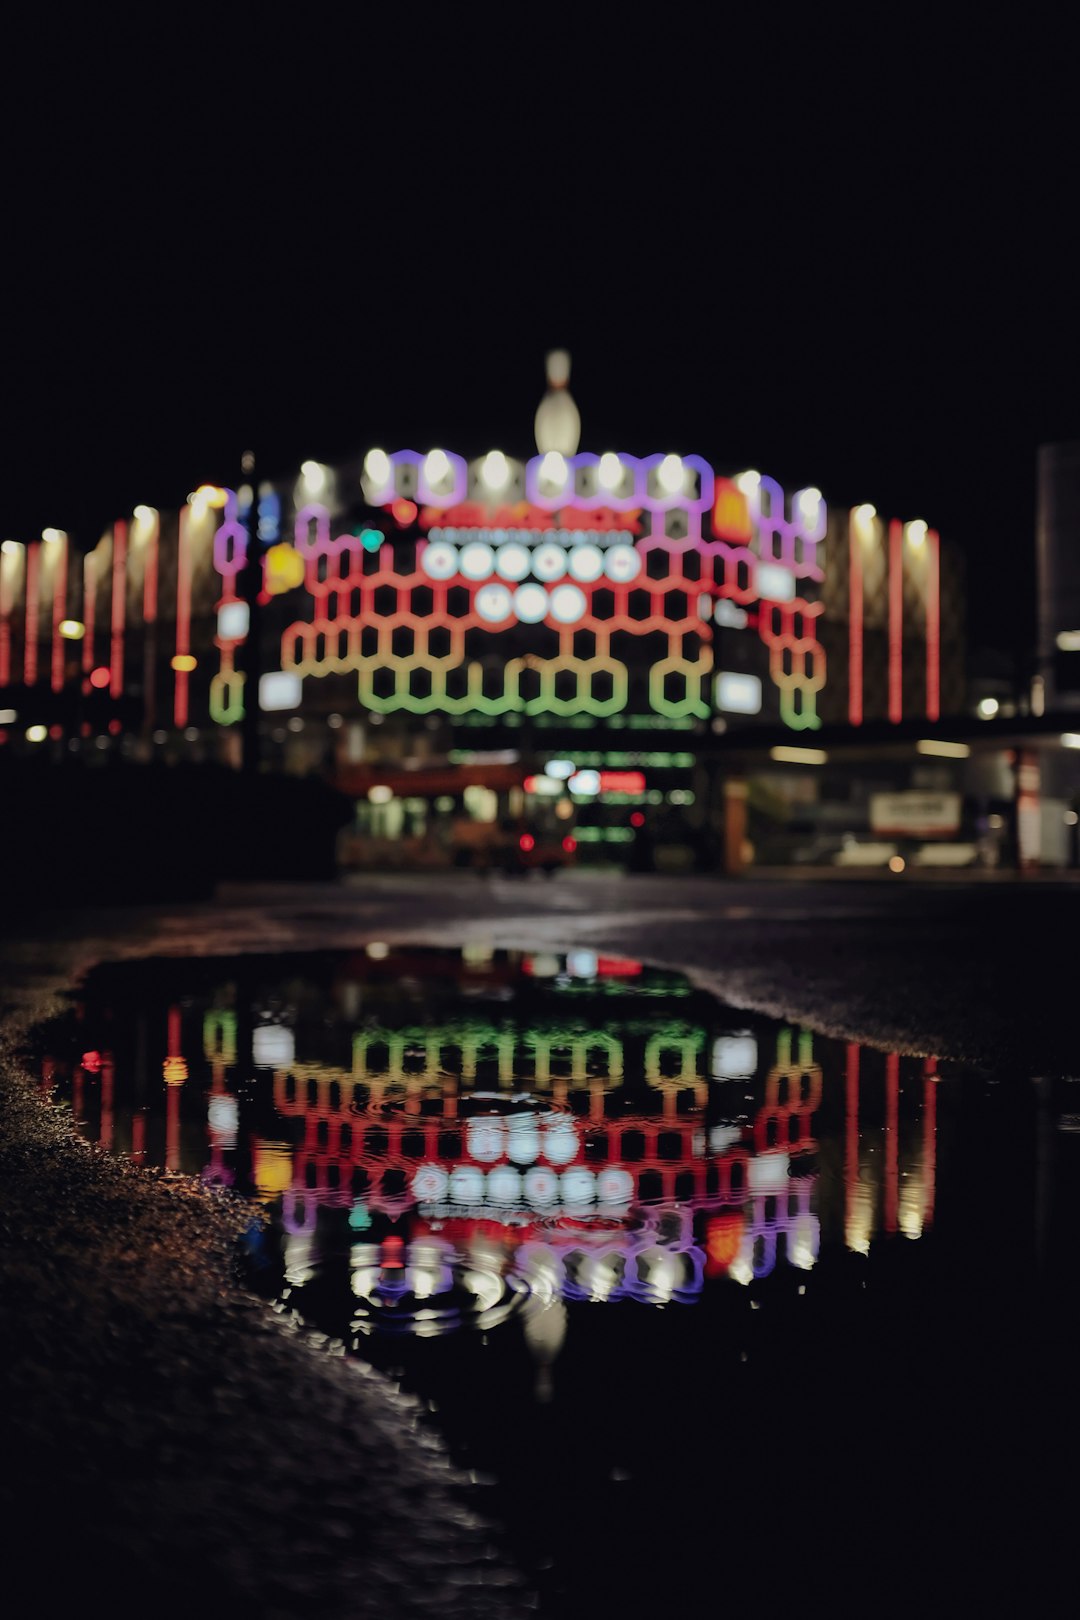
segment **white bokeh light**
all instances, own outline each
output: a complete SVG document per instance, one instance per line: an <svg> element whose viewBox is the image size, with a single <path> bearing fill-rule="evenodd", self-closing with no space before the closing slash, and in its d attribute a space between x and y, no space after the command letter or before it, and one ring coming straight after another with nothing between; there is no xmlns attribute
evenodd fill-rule
<svg viewBox="0 0 1080 1620"><path fill-rule="evenodd" d="M595 582L604 573L604 556L599 548L590 544L576 546L570 551L568 564L570 574L574 579L587 583Z"/></svg>
<svg viewBox="0 0 1080 1620"><path fill-rule="evenodd" d="M423 549L420 559L420 565L424 573L430 578L442 581L450 578L458 572L459 560L457 548L444 541L434 541L428 543Z"/></svg>
<svg viewBox="0 0 1080 1620"><path fill-rule="evenodd" d="M567 624L574 623L583 618L587 610L587 601L583 592L575 585L564 584L559 586L552 592L550 608L551 614L559 623Z"/></svg>
<svg viewBox="0 0 1080 1620"><path fill-rule="evenodd" d="M513 603L514 613L521 623L538 623L547 617L549 605L548 595L540 585L529 583L520 586L514 594Z"/></svg>
<svg viewBox="0 0 1080 1620"><path fill-rule="evenodd" d="M550 1168L535 1166L526 1173L524 1180L525 1199L534 1206L545 1206L554 1203L558 1199L560 1189L559 1178Z"/></svg>
<svg viewBox="0 0 1080 1620"><path fill-rule="evenodd" d="M479 617L489 623L498 623L510 616L513 606L513 600L510 590L504 585L497 583L486 583L476 594L474 605Z"/></svg>
<svg viewBox="0 0 1080 1620"><path fill-rule="evenodd" d="M495 566L498 573L502 578L515 582L523 580L530 571L531 561L528 548L516 542L508 542L499 547L495 556Z"/></svg>
<svg viewBox="0 0 1080 1620"><path fill-rule="evenodd" d="M434 1202L442 1200L446 1195L449 1179L447 1171L436 1164L423 1164L417 1170L414 1176L412 1189L415 1197L422 1202Z"/></svg>
<svg viewBox="0 0 1080 1620"><path fill-rule="evenodd" d="M366 455L364 463L364 472L374 485L382 487L389 481L392 469L390 459L382 449L371 449Z"/></svg>
<svg viewBox="0 0 1080 1620"><path fill-rule="evenodd" d="M573 1161L578 1155L578 1137L572 1119L558 1119L544 1130L543 1149L544 1156L551 1164L566 1165Z"/></svg>
<svg viewBox="0 0 1080 1620"><path fill-rule="evenodd" d="M508 1165L502 1165L490 1171L487 1178L487 1196L490 1201L499 1205L509 1205L518 1202L522 1195L522 1185L520 1172Z"/></svg>
<svg viewBox="0 0 1080 1620"><path fill-rule="evenodd" d="M492 1163L502 1158L506 1148L506 1130L502 1119L478 1119L470 1122L467 1137L467 1150L470 1157L481 1162Z"/></svg>
<svg viewBox="0 0 1080 1620"><path fill-rule="evenodd" d="M565 459L558 451L549 451L543 458L540 468L540 479L553 490L560 490L565 487L568 476L568 467Z"/></svg>
<svg viewBox="0 0 1080 1620"><path fill-rule="evenodd" d="M641 571L641 557L633 546L625 544L615 544L608 549L604 557L604 571L611 580L618 583L628 583L637 578Z"/></svg>
<svg viewBox="0 0 1080 1620"><path fill-rule="evenodd" d="M484 542L476 541L465 546L460 555L460 571L466 577L473 580L488 579L494 570L494 553L491 547Z"/></svg>
<svg viewBox="0 0 1080 1620"><path fill-rule="evenodd" d="M481 470L484 482L491 490L502 490L510 480L510 465L505 455L500 450L493 450L485 456Z"/></svg>
<svg viewBox="0 0 1080 1620"><path fill-rule="evenodd" d="M424 464L424 474L427 484L431 487L437 486L447 478L451 471L451 464L448 457L442 449L434 449L426 456Z"/></svg>
<svg viewBox="0 0 1080 1620"><path fill-rule="evenodd" d="M563 578L566 572L568 560L566 550L550 541L541 545L534 551L532 559L532 570L537 579L547 582L551 582Z"/></svg>
<svg viewBox="0 0 1080 1620"><path fill-rule="evenodd" d="M540 1139L536 1119L531 1115L511 1116L507 1123L509 1136L508 1155L513 1162L520 1165L532 1164L540 1154Z"/></svg>
<svg viewBox="0 0 1080 1620"><path fill-rule="evenodd" d="M608 491L613 491L619 486L623 477L623 466L618 456L612 452L606 452L601 456L597 471L597 478L601 487Z"/></svg>
<svg viewBox="0 0 1080 1620"><path fill-rule="evenodd" d="M685 471L683 463L680 457L670 453L661 462L657 471L658 482L663 490L670 495L678 494L682 490L685 480Z"/></svg>

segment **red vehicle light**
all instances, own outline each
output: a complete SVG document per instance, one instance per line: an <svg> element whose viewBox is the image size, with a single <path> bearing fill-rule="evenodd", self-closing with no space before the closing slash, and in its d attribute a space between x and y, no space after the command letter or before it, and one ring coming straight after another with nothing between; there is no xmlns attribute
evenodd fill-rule
<svg viewBox="0 0 1080 1620"><path fill-rule="evenodd" d="M639 811L635 811L630 818L631 825L636 828L642 827L645 822L645 817L643 813Z"/></svg>
<svg viewBox="0 0 1080 1620"><path fill-rule="evenodd" d="M575 839L571 836L565 836L562 841L562 848L567 854L572 853L576 850L577 844Z"/></svg>
<svg viewBox="0 0 1080 1620"><path fill-rule="evenodd" d="M529 833L523 833L519 839L519 846L522 851L527 853L533 850L535 846L535 839L533 835Z"/></svg>

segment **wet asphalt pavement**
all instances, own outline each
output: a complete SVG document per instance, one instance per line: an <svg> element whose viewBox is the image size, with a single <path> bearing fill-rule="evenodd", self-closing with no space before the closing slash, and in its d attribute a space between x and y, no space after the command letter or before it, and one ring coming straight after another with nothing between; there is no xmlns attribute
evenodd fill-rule
<svg viewBox="0 0 1080 1620"><path fill-rule="evenodd" d="M1020 1086L1038 1075L1076 1072L1074 940L1080 888L1045 884L776 883L580 875L545 880L362 876L337 885L276 886L224 892L214 904L41 917L2 940L3 1022L0 1028L0 1340L10 1427L2 1509L10 1577L22 1573L50 1612L94 1596L115 1616L140 1612L248 1615L513 1615L530 1612L532 1597L500 1548L483 1490L455 1471L422 1412L381 1376L329 1353L235 1285L231 1252L242 1218L227 1199L131 1167L87 1147L27 1083L26 1035L89 966L106 959L345 948L371 943L596 949L681 969L721 998L863 1043L973 1064Z"/></svg>

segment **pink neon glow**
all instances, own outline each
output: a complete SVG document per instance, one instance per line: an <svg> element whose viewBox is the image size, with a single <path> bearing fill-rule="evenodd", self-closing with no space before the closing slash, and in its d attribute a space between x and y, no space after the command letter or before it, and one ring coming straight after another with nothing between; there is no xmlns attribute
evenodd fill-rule
<svg viewBox="0 0 1080 1620"><path fill-rule="evenodd" d="M67 536L63 534L52 542L54 575L53 584L51 684L53 692L60 692L63 686L65 653L64 640L60 633L60 624L66 615L66 601L68 546Z"/></svg>
<svg viewBox="0 0 1080 1620"><path fill-rule="evenodd" d="M891 723L899 723L903 716L903 678L902 655L903 617L903 525L894 519L889 525L889 622L888 649L888 716Z"/></svg>
<svg viewBox="0 0 1080 1620"><path fill-rule="evenodd" d="M926 715L929 720L937 720L940 715L940 540L937 532L929 530L927 538L926 633Z"/></svg>
<svg viewBox="0 0 1080 1620"><path fill-rule="evenodd" d="M863 720L863 685L864 589L861 547L854 516L850 515L848 528L849 546L849 720L852 725L861 725Z"/></svg>
<svg viewBox="0 0 1080 1620"><path fill-rule="evenodd" d="M40 543L32 541L26 548L25 617L24 680L28 687L36 682L38 662Z"/></svg>
<svg viewBox="0 0 1080 1620"><path fill-rule="evenodd" d="M190 651L191 579L191 565L188 535L188 508L181 508L179 516L176 603L176 657L187 656ZM183 729L188 724L189 701L189 675L187 670L177 669L175 673L174 702L174 720L177 728Z"/></svg>
<svg viewBox="0 0 1080 1620"><path fill-rule="evenodd" d="M122 695L123 684L124 631L126 607L127 522L116 522L113 529L111 631L110 654L110 696L115 699Z"/></svg>
<svg viewBox="0 0 1080 1620"><path fill-rule="evenodd" d="M94 667L94 647L96 588L96 578L95 557L92 552L85 557L83 566L84 582L84 597L83 620L85 628L82 646L82 670L87 675Z"/></svg>
<svg viewBox="0 0 1080 1620"><path fill-rule="evenodd" d="M924 1225L928 1227L932 1225L934 1213L936 1170L936 1114L937 1092L937 1059L932 1057L925 1060L924 1071L923 1138Z"/></svg>
<svg viewBox="0 0 1080 1620"><path fill-rule="evenodd" d="M899 1054L887 1053L886 1059L885 1186L885 1229L887 1233L896 1233L898 1226L898 1164L899 1142Z"/></svg>

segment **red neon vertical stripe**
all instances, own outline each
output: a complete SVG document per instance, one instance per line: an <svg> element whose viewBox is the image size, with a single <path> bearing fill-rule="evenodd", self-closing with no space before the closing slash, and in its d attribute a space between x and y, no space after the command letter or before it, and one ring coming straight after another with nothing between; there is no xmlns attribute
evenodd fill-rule
<svg viewBox="0 0 1080 1620"><path fill-rule="evenodd" d="M924 1077L923 1135L924 1224L925 1228L932 1226L935 1205L936 1169L936 1115L937 1093L937 1061L934 1057L925 1060Z"/></svg>
<svg viewBox="0 0 1080 1620"><path fill-rule="evenodd" d="M52 640L51 685L54 692L62 691L64 676L64 640L60 632L60 624L66 616L68 541L66 534L52 542L54 569L52 619Z"/></svg>
<svg viewBox="0 0 1080 1620"><path fill-rule="evenodd" d="M861 542L853 514L849 514L849 720L852 725L861 725L863 718L863 646L864 590Z"/></svg>
<svg viewBox="0 0 1080 1620"><path fill-rule="evenodd" d="M95 554L91 553L85 557L83 566L84 580L84 606L83 610L84 632L82 647L82 670L87 674L94 668L94 644L96 605L96 577Z"/></svg>
<svg viewBox="0 0 1080 1620"><path fill-rule="evenodd" d="M113 1141L114 1117L114 1060L111 1053L105 1053L103 1057L101 1070L100 1093L101 1106L100 1119L99 1142L103 1148L111 1148Z"/></svg>
<svg viewBox="0 0 1080 1620"><path fill-rule="evenodd" d="M927 538L928 547L926 601L926 713L927 719L936 721L940 715L940 540L937 532L929 530Z"/></svg>
<svg viewBox="0 0 1080 1620"><path fill-rule="evenodd" d="M40 553L40 542L31 542L26 549L25 618L24 678L26 686L34 685L37 676L38 655Z"/></svg>
<svg viewBox="0 0 1080 1620"><path fill-rule="evenodd" d="M894 519L889 525L889 662L888 691L889 721L899 724L903 714L902 663L903 608L903 525Z"/></svg>
<svg viewBox="0 0 1080 1620"><path fill-rule="evenodd" d="M860 1046L850 1043L847 1047L846 1070L846 1121L845 1154L845 1203L846 1225L852 1221L855 1213L854 1206L859 1174L858 1150L859 1144L859 1127L858 1123L859 1095Z"/></svg>
<svg viewBox="0 0 1080 1620"><path fill-rule="evenodd" d="M888 1233L896 1233L898 1225L898 1164L899 1144L898 1140L899 1086L899 1054L889 1053L886 1057L886 1105L885 1228Z"/></svg>
<svg viewBox="0 0 1080 1620"><path fill-rule="evenodd" d="M115 699L122 695L123 687L124 633L126 613L127 522L116 522L113 527L111 630L110 657L110 696Z"/></svg>
<svg viewBox="0 0 1080 1620"><path fill-rule="evenodd" d="M189 653L190 637L191 581L188 533L188 512L186 506L179 513L176 616L176 656L184 656ZM188 720L188 672L178 669L175 673L174 720L178 730L186 727Z"/></svg>

